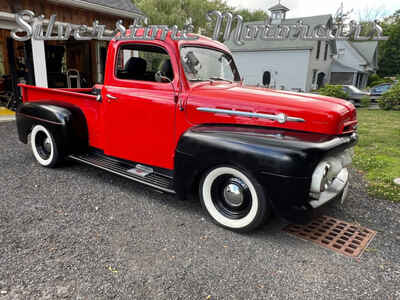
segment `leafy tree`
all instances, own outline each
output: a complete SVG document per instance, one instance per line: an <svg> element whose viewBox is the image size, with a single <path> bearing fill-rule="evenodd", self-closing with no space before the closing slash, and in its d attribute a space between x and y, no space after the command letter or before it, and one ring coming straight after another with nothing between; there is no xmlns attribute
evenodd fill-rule
<svg viewBox="0 0 400 300"><path fill-rule="evenodd" d="M245 21L261 21L265 19L267 15L266 12L260 10L252 11L245 9L236 10L235 8L231 7L223 0L136 0L135 5L139 7L149 18L149 24L166 25L177 25L181 30L190 17L197 33L200 28L203 35L211 36L214 24L208 23L205 15L210 11L217 10L223 12L230 12L234 14L239 14L243 17Z"/></svg>
<svg viewBox="0 0 400 300"><path fill-rule="evenodd" d="M181 30L188 19L191 18L196 31L200 28L204 29L207 27L206 12L214 10L225 11L229 11L230 7L222 0L144 0L139 0L134 3L149 17L149 24L166 25L171 26L176 24Z"/></svg>
<svg viewBox="0 0 400 300"><path fill-rule="evenodd" d="M370 76L369 74L367 86L374 86L376 85L375 82L378 82L382 80L382 78L377 74L371 74Z"/></svg>
<svg viewBox="0 0 400 300"><path fill-rule="evenodd" d="M379 70L378 72L380 76L394 76L400 74L400 9L392 17L388 18L388 22L384 24L383 23L384 35L389 37L388 41L380 42L379 49Z"/></svg>
<svg viewBox="0 0 400 300"><path fill-rule="evenodd" d="M235 10L234 13L242 16L245 22L257 21L261 21L265 20L268 16L267 12L263 10L259 10L251 11L247 9L237 9L239 10Z"/></svg>

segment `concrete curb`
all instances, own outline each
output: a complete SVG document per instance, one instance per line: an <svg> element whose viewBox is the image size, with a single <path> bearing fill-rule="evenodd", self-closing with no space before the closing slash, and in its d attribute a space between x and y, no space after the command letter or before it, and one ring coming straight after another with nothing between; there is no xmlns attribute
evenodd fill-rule
<svg viewBox="0 0 400 300"><path fill-rule="evenodd" d="M0 116L0 123L3 122L8 122L15 121L15 115L11 115L13 116Z"/></svg>

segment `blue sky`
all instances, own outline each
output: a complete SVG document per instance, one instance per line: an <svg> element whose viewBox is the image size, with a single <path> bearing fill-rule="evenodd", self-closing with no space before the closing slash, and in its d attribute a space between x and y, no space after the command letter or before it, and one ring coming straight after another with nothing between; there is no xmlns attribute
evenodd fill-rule
<svg viewBox="0 0 400 300"><path fill-rule="evenodd" d="M353 19L358 19L359 14L363 15L367 15L367 12L380 12L380 15L384 14L386 15L391 14L400 8L400 1L398 0L341 0L305 0L301 1L297 0L282 0L281 3L290 9L287 16L288 18L295 17L301 17L326 14L335 14L341 3L343 2L345 11L354 10ZM278 3L278 0L226 0L228 4L236 7L252 9L266 9Z"/></svg>

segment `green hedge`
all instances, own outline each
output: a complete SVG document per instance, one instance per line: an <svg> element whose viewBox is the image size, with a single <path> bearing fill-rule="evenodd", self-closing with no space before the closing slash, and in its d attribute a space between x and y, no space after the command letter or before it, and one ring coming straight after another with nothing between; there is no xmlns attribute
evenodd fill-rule
<svg viewBox="0 0 400 300"><path fill-rule="evenodd" d="M368 87L374 87L381 84L388 83L393 83L393 80L389 78L382 78L377 74L371 74L368 79Z"/></svg>
<svg viewBox="0 0 400 300"><path fill-rule="evenodd" d="M318 92L319 94L331 97L339 98L344 99L348 99L349 97L349 95L345 92L343 90L341 85L327 85L324 87L319 89Z"/></svg>
<svg viewBox="0 0 400 300"><path fill-rule="evenodd" d="M378 99L378 103L380 107L381 108L385 110L400 110L400 83L394 85L391 89L386 92L380 97Z"/></svg>

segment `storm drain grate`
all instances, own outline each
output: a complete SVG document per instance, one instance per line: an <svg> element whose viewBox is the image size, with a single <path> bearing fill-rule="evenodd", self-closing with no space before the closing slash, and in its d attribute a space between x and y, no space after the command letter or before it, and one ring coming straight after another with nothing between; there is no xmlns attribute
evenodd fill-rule
<svg viewBox="0 0 400 300"><path fill-rule="evenodd" d="M311 241L324 247L345 255L353 257L360 257L365 249L376 235L376 232L372 230L330 217L325 216L321 216L308 225L289 225L283 229L284 231L303 239Z"/></svg>

